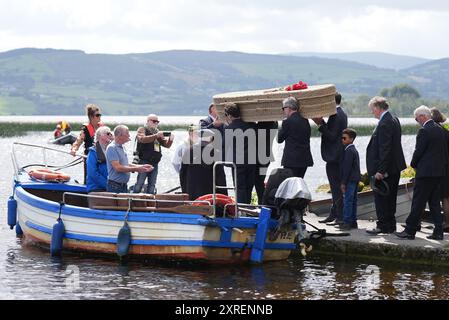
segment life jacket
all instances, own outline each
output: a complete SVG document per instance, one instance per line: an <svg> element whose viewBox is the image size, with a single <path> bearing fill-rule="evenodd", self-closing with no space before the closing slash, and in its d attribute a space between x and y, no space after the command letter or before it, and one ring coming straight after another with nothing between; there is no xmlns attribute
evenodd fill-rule
<svg viewBox="0 0 449 320"><path fill-rule="evenodd" d="M156 140L150 143L143 143L137 142L136 152L139 159L139 160L143 160L147 161L151 164L154 165L159 163L162 157L161 148L160 142ZM149 130L145 126L145 134L146 136L154 134Z"/></svg>
<svg viewBox="0 0 449 320"><path fill-rule="evenodd" d="M86 124L83 124L82 129L84 132L84 147L85 147L84 151L85 155L87 155L89 151L89 148L93 146L93 143L95 134L95 130L92 124L90 122ZM99 123L99 127L104 125L101 123Z"/></svg>

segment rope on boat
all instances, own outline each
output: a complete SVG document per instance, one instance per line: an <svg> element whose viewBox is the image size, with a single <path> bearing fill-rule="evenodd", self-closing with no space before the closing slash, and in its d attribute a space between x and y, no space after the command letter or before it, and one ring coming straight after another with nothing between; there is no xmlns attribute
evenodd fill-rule
<svg viewBox="0 0 449 320"><path fill-rule="evenodd" d="M55 168L55 172L56 171L74 166L75 166L83 162L83 157L79 157L74 160L73 160L68 163L61 166L52 165L38 164L30 164L25 166L20 169L23 170L30 167L40 167Z"/></svg>

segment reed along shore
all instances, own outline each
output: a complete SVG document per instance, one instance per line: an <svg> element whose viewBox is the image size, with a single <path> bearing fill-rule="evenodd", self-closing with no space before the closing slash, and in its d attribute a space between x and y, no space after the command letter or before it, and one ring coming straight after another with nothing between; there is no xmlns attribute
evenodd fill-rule
<svg viewBox="0 0 449 320"><path fill-rule="evenodd" d="M40 131L48 131L52 132L55 128L55 123L50 123L38 122L34 123L16 122L0 122L0 137L5 137L22 136L27 134L27 132ZM358 126L353 124L352 128L356 130L358 136L370 136L376 126L370 125L371 126L363 125ZM169 124L167 125L160 125L158 130L164 131L187 130L187 126L184 124ZM418 124L408 124L406 125L402 125L402 135L415 135L418 130ZM73 133L78 134L83 123L71 123L72 131ZM311 124L312 133L312 137L320 137L317 126ZM140 125L123 123L129 127L130 131L136 131ZM120 123L108 123L107 125L112 129Z"/></svg>
<svg viewBox="0 0 449 320"><path fill-rule="evenodd" d="M35 122L37 123L13 122L0 122L0 137L5 137L22 136L27 134L28 132L45 131L53 132L55 130L56 124L52 122L53 123ZM176 124L168 125L159 125L159 130L164 131L187 130L187 125ZM136 131L140 125L135 124L117 123L109 123L105 124L113 130L116 125L120 124L124 124L128 127L130 131ZM73 133L77 135L80 131L83 123L70 123Z"/></svg>

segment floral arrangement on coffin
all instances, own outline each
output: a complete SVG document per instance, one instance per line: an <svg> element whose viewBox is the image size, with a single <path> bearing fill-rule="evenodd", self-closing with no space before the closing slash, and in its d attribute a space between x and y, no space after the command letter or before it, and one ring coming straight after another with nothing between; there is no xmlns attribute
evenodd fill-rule
<svg viewBox="0 0 449 320"><path fill-rule="evenodd" d="M308 87L307 83L306 83L302 81L298 81L300 82L284 87L286 88L281 88L286 91L291 91L307 89Z"/></svg>

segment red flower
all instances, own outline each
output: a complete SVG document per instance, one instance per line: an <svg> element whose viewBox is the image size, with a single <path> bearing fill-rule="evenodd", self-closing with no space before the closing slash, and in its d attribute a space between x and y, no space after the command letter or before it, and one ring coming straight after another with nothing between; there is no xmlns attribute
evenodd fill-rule
<svg viewBox="0 0 449 320"><path fill-rule="evenodd" d="M289 91L296 90L300 90L307 89L308 87L307 83L304 82L300 80L299 82L294 84L290 86L285 87L284 90Z"/></svg>

